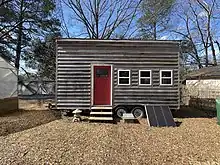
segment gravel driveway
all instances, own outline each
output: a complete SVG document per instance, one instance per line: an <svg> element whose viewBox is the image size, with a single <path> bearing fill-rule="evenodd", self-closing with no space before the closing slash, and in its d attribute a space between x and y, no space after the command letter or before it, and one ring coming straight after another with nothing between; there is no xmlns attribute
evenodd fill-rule
<svg viewBox="0 0 220 165"><path fill-rule="evenodd" d="M186 118L177 120L183 123L179 127L173 128L148 128L144 119L140 124L107 124L85 123L72 123L65 120L56 120L46 124L30 129L5 136L0 136L0 164L22 164L20 165L45 164L104 164L108 165L113 164L115 165L120 164L124 165L131 164L199 164L199 162L217 164L220 160L220 128L216 123L216 118Z"/></svg>

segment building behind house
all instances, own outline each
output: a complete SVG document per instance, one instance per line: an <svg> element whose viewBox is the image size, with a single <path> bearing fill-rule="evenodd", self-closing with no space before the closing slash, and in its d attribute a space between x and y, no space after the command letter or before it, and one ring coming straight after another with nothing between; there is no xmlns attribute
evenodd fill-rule
<svg viewBox="0 0 220 165"><path fill-rule="evenodd" d="M194 100L192 99L197 99L197 101L202 102L205 104L207 104L204 102L210 102L210 104L215 104L215 99L219 97L220 97L220 66L216 66L214 67L209 67L200 69L196 71L194 71L187 75L185 78L184 84L182 90L182 100L183 104L188 105L190 104L190 101ZM210 105L214 108L215 105Z"/></svg>

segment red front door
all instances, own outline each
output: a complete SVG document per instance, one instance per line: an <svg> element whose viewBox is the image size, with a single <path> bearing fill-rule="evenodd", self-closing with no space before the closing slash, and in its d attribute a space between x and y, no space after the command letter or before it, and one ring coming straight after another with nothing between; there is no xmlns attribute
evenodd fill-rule
<svg viewBox="0 0 220 165"><path fill-rule="evenodd" d="M111 103L111 66L94 66L94 70L93 74L94 78L94 91L93 104L96 105L110 105Z"/></svg>

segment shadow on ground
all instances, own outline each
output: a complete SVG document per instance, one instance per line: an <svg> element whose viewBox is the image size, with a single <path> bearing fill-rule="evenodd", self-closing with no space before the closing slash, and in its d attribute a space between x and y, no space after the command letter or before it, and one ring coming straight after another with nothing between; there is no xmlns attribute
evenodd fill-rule
<svg viewBox="0 0 220 165"><path fill-rule="evenodd" d="M217 116L217 115L216 111L207 109L195 109L197 108L190 107L184 106L186 107L181 107L180 110L179 110L172 112L174 118L213 118Z"/></svg>
<svg viewBox="0 0 220 165"><path fill-rule="evenodd" d="M0 117L0 136L5 136L12 133L18 132L35 127L40 125L45 124L50 122L61 118L60 112L56 111L46 110L28 110L20 109L20 110L13 113L8 114L1 116Z"/></svg>

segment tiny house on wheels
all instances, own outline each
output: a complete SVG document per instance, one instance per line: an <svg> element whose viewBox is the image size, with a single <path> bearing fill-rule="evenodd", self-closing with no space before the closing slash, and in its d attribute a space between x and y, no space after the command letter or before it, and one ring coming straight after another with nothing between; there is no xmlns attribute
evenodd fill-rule
<svg viewBox="0 0 220 165"><path fill-rule="evenodd" d="M133 113L135 118L139 118L143 116L145 112L144 105L153 106L167 106L172 110L179 109L180 103L179 80L179 42L175 41L152 41L130 40L103 40L81 39L61 39L56 40L57 45L56 92L56 108L59 110L68 110L72 111L78 109L90 112L90 120L112 120L113 113L121 117L125 113Z"/></svg>

